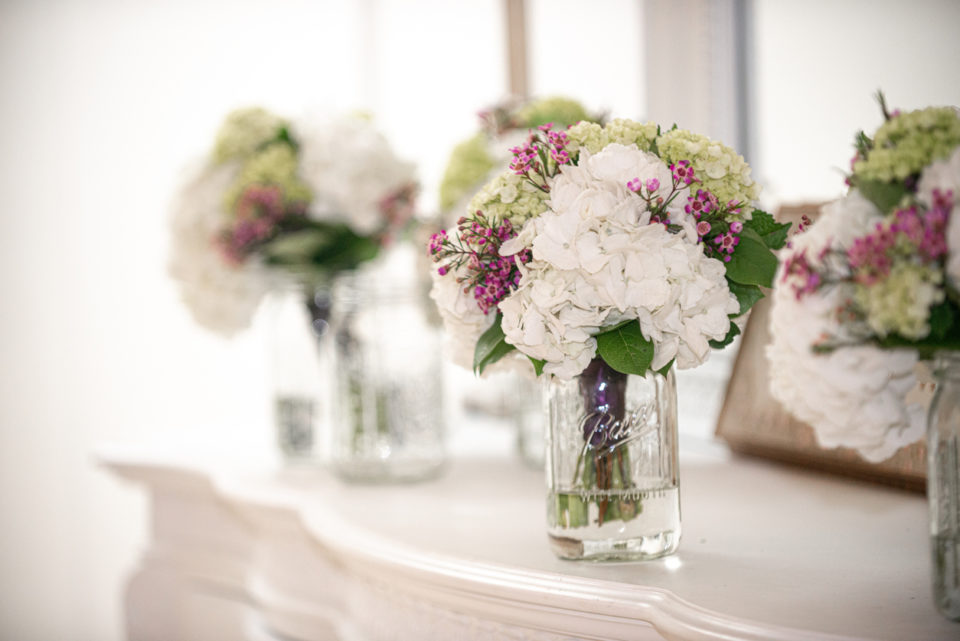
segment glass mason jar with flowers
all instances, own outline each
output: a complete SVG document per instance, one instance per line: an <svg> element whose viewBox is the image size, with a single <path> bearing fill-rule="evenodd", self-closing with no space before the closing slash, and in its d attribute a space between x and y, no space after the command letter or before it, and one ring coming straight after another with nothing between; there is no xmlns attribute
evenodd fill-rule
<svg viewBox="0 0 960 641"><path fill-rule="evenodd" d="M326 395L316 387L324 384L317 361L323 351L319 345L330 317L330 287L334 278L371 260L410 222L416 190L413 166L397 157L369 119L358 116L292 122L260 108L244 108L230 113L220 128L212 152L182 189L172 220L171 273L180 282L182 298L199 324L228 336L247 327L265 294L275 294L271 315L275 423L279 448L286 461L316 461L323 456L317 429L328 408L320 406Z"/></svg>
<svg viewBox="0 0 960 641"><path fill-rule="evenodd" d="M848 194L823 208L819 219L786 250L773 297L771 324L773 339L767 353L771 364L771 392L792 414L811 425L821 446L854 448L866 461L881 462L927 433L927 477L935 604L945 616L960 619L960 384L960 223L954 216L960 189L960 110L952 107L932 107L908 112L888 111L882 94L877 96L885 120L872 137L857 133ZM937 388L931 399L919 361L933 362Z"/></svg>
<svg viewBox="0 0 960 641"><path fill-rule="evenodd" d="M722 144L678 128L664 132L656 125L616 119L605 126L582 122L562 131L541 125L515 150L510 169L493 178L474 198L454 231L435 234L428 248L437 264L433 294L448 332L474 344L474 369L479 372L508 360L523 363L547 382L549 433L547 446L548 532L556 555L576 559L649 559L675 551L680 535L674 368L693 368L707 360L711 347L726 347L740 331L734 320L744 314L771 284L777 261L772 251L784 244L788 228L750 205L759 192L742 157Z"/></svg>

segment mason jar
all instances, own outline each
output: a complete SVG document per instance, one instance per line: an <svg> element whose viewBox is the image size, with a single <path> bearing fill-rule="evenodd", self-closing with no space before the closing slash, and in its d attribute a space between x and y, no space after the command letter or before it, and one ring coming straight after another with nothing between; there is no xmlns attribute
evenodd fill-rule
<svg viewBox="0 0 960 641"><path fill-rule="evenodd" d="M677 392L672 368L665 376L655 373L640 376L618 373L597 357L580 375L567 382L553 377L545 381L547 433L546 448L548 534L554 553L564 559L617 560L643 560L664 556L677 550L681 534L677 434Z"/></svg>
<svg viewBox="0 0 960 641"><path fill-rule="evenodd" d="M331 461L336 472L347 480L368 482L413 481L432 477L439 473L445 461L440 334L428 315L428 307L419 282L383 268L377 271L365 271L338 277L333 288L330 334L334 390Z"/></svg>
<svg viewBox="0 0 960 641"><path fill-rule="evenodd" d="M932 559L932 580L935 605L944 616L953 620L960 620L960 352L944 351L936 355L934 371L937 385L928 413L928 462L927 489Z"/></svg>

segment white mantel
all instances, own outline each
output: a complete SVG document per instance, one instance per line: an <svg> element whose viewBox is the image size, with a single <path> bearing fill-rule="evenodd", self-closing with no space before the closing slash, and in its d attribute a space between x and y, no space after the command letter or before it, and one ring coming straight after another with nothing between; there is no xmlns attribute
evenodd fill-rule
<svg viewBox="0 0 960 641"><path fill-rule="evenodd" d="M681 447L683 538L679 554L655 562L610 564L568 562L554 558L545 539L543 476L506 455L478 454L453 458L441 479L422 484L397 486L349 486L320 470L283 470L267 459L238 462L185 449L102 448L98 459L117 475L141 485L152 498L152 542L129 582L125 603L130 641L303 640L339 639L345 641L500 639L734 640L960 640L960 625L940 618L931 603L925 500L922 496L726 456L724 452L692 453Z"/></svg>

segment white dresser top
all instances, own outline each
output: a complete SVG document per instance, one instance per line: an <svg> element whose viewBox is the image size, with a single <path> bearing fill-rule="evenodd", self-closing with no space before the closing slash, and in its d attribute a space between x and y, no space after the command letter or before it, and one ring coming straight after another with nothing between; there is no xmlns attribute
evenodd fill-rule
<svg viewBox="0 0 960 641"><path fill-rule="evenodd" d="M681 501L683 536L678 554L655 562L615 563L563 562L552 555L545 536L543 475L504 453L487 452L463 439L458 450L475 452L454 457L441 479L420 484L393 486L346 485L322 470L280 469L268 458L238 462L181 448L103 448L99 460L120 475L152 487L209 492L250 519L293 519L347 571L375 577L412 596L468 615L561 634L566 638L632 639L631 626L651 626L666 639L868 639L898 641L960 639L960 625L939 617L931 603L926 501L922 496L854 481L840 480L750 459L732 458L719 448L681 448Z"/></svg>

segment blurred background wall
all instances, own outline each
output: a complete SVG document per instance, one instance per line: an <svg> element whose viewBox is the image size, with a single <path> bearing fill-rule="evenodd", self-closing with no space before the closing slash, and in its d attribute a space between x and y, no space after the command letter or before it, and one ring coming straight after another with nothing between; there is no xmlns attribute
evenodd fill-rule
<svg viewBox="0 0 960 641"><path fill-rule="evenodd" d="M262 322L230 342L205 332L191 321L166 273L167 215L184 167L206 152L223 114L238 106L259 104L293 117L310 110L364 109L372 113L401 153L420 164L424 208L430 210L449 147L476 129L475 111L502 98L507 88L504 3L500 0L215 1L211 0L8 0L0 4L0 539L0 639L113 641L122 638L121 593L146 537L144 497L95 468L93 453L101 443L203 438L235 451L272 447ZM682 126L735 136L766 188L764 204L830 198L841 194L854 131L881 122L870 94L882 87L895 108L960 103L960 3L948 0L885 1L663 0L529 0L526 4L529 88L533 95L566 94L618 116L667 120L679 112Z"/></svg>

